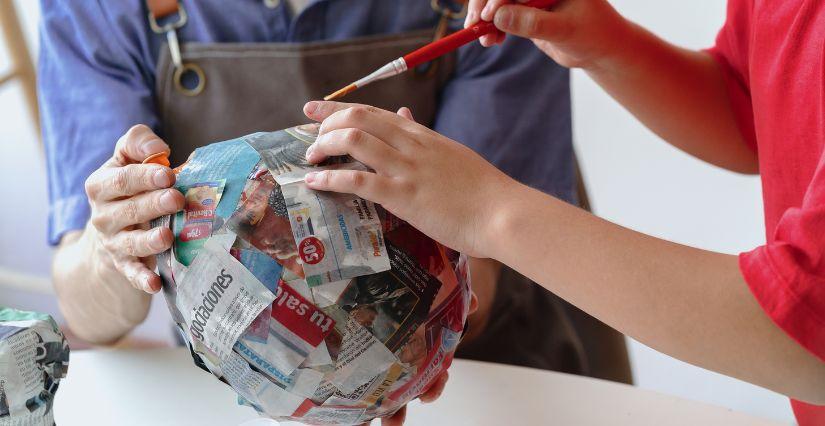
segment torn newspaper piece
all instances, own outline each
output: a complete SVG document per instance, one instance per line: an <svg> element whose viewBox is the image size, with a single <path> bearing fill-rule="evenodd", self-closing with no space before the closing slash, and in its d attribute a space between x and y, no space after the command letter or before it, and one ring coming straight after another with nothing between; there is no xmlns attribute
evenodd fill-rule
<svg viewBox="0 0 825 426"><path fill-rule="evenodd" d="M350 194L319 192L309 189L303 180L308 170L300 170L280 175L276 180L281 187L288 211L292 231L299 255L302 261L305 278L310 287L388 270L390 266L379 218L373 203ZM355 163L328 167L366 170L364 166Z"/></svg>
<svg viewBox="0 0 825 426"><path fill-rule="evenodd" d="M369 381L396 362L397 358L377 339L365 328L359 324L356 320L351 318L346 324L340 351L337 358L335 372L331 379L332 383L339 389L346 393L351 393L358 387Z"/></svg>
<svg viewBox="0 0 825 426"><path fill-rule="evenodd" d="M183 282L178 286L177 301L185 318L188 314L188 330L194 340L201 343L221 360L227 358L238 338L259 314L271 303L275 296L255 276L233 257L216 240L210 239L204 245L190 267Z"/></svg>
<svg viewBox="0 0 825 426"><path fill-rule="evenodd" d="M225 185L225 179L214 182L207 182L190 185L176 186L184 195L186 200L184 210L177 214L176 227L174 231L175 239L175 253L178 260L185 266L189 266L201 247L212 234L215 217L215 212Z"/></svg>
<svg viewBox="0 0 825 426"><path fill-rule="evenodd" d="M241 355L255 363L265 361L269 365L264 369L262 364L257 366L275 378L289 375L320 345L335 326L335 322L331 317L307 300L285 282L281 282L276 290L274 301L271 306L267 334L263 336L257 330L253 333L247 331L237 343L236 348Z"/></svg>

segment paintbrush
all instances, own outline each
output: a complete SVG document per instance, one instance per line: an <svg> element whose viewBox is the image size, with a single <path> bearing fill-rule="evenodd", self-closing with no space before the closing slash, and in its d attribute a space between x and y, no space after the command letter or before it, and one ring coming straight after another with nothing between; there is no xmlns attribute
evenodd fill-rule
<svg viewBox="0 0 825 426"><path fill-rule="evenodd" d="M446 36L387 64L372 73L333 93L324 97L324 100L331 100L339 98L371 83L398 75L455 50L487 34L493 33L496 29L495 25L491 22L481 21L469 27ZM532 0L523 4L524 6L545 9L555 4L557 0Z"/></svg>

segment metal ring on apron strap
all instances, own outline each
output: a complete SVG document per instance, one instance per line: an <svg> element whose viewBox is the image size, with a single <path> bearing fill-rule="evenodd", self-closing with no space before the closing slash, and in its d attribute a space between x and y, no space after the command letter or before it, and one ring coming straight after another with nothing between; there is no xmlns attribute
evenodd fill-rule
<svg viewBox="0 0 825 426"><path fill-rule="evenodd" d="M203 92L206 82L206 77L202 68L196 64L189 62L190 63L185 63L180 67L176 67L173 78L173 82L176 89L183 95L193 97L198 95ZM192 89L183 84L183 78L190 72L195 74L197 78L197 84Z"/></svg>

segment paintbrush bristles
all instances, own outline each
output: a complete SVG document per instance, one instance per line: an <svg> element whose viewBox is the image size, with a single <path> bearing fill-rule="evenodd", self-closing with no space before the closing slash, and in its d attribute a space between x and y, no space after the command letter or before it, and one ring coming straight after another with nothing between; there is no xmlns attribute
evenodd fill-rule
<svg viewBox="0 0 825 426"><path fill-rule="evenodd" d="M344 96L354 91L358 88L355 84L351 84L347 86L324 97L323 100L328 101L333 100Z"/></svg>

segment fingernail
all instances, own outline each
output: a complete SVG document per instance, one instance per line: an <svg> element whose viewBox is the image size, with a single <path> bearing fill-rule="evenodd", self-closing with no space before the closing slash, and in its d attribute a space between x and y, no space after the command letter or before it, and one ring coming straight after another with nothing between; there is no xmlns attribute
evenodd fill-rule
<svg viewBox="0 0 825 426"><path fill-rule="evenodd" d="M315 148L315 144L311 144L307 149L305 154L305 158L309 161ZM317 139L316 142L317 144Z"/></svg>
<svg viewBox="0 0 825 426"><path fill-rule="evenodd" d="M163 152L168 149L165 143L159 139L151 139L143 144L141 148L142 153L146 156L158 153Z"/></svg>
<svg viewBox="0 0 825 426"><path fill-rule="evenodd" d="M176 210L178 206L173 190L166 190L161 196L160 201L162 206L167 210Z"/></svg>
<svg viewBox="0 0 825 426"><path fill-rule="evenodd" d="M152 178L154 185L158 188L166 188L170 186L172 182L171 183L171 178L166 170L160 169L155 172Z"/></svg>
<svg viewBox="0 0 825 426"><path fill-rule="evenodd" d="M152 233L151 237L150 237L152 242L154 246L159 248L163 246L164 244L161 228L156 228Z"/></svg>
<svg viewBox="0 0 825 426"><path fill-rule="evenodd" d="M319 102L315 101L311 101L306 104L304 108L305 113L308 115L314 114L317 110L319 106Z"/></svg>
<svg viewBox="0 0 825 426"><path fill-rule="evenodd" d="M512 26L512 22L514 18L512 11L505 9L500 9L494 17L494 22L496 27L502 30L509 30Z"/></svg>
<svg viewBox="0 0 825 426"><path fill-rule="evenodd" d="M142 274L140 281L142 290L148 293L152 293L152 291L150 285L150 277L146 274Z"/></svg>
<svg viewBox="0 0 825 426"><path fill-rule="evenodd" d="M313 183L316 179L318 172L310 172L305 175L305 182L309 184Z"/></svg>

